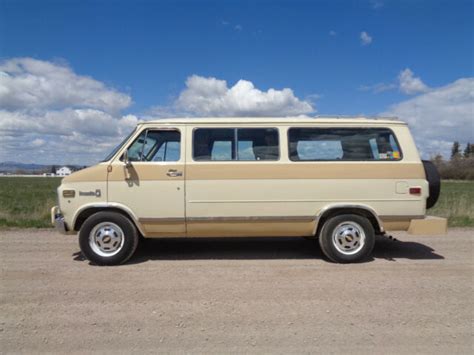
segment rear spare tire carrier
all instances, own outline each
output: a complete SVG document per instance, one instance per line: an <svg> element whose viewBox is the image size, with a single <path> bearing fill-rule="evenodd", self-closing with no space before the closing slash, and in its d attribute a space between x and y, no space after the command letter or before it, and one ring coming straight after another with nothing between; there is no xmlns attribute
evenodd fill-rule
<svg viewBox="0 0 474 355"><path fill-rule="evenodd" d="M429 209L435 205L439 197L441 185L440 176L436 167L431 161L423 160L423 165L425 172L426 179L429 184L429 196L426 202L426 208Z"/></svg>

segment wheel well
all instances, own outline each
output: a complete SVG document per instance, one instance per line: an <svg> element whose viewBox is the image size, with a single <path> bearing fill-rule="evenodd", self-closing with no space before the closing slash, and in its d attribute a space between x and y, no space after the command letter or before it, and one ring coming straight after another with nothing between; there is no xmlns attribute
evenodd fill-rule
<svg viewBox="0 0 474 355"><path fill-rule="evenodd" d="M316 232L316 236L318 236L324 224L328 219L338 215L347 214L353 214L365 217L369 220L373 227L376 234L381 234L381 226L379 222L372 212L363 208L346 208L342 208L333 208L326 211L322 214L318 220L318 223Z"/></svg>
<svg viewBox="0 0 474 355"><path fill-rule="evenodd" d="M124 211L119 208L107 207L92 207L86 209L79 214L76 219L74 226L74 231L79 231L85 221L92 215L98 212L104 211L111 212L115 212L121 214L126 217L134 224L137 229L137 230L140 234L139 228L137 228L137 226L135 222L128 213Z"/></svg>

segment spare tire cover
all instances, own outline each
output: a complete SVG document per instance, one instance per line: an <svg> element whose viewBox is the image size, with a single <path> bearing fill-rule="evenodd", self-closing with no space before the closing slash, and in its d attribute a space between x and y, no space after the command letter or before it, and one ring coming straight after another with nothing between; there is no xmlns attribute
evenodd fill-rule
<svg viewBox="0 0 474 355"><path fill-rule="evenodd" d="M436 167L431 161L423 160L423 164L425 172L426 178L429 184L429 196L426 203L426 208L429 209L435 205L439 197L441 184L440 180L440 176Z"/></svg>

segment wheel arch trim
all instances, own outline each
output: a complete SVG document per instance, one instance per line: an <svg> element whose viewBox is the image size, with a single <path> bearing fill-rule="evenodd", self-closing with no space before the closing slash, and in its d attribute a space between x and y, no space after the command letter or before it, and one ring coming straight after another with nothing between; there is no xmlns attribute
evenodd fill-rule
<svg viewBox="0 0 474 355"><path fill-rule="evenodd" d="M316 235L321 221L324 217L326 215L330 212L334 210L341 209L356 209L363 210L371 214L374 218L378 225L378 230L381 234L385 232L382 220L381 219L373 208L369 206L364 204L342 203L335 203L327 205L320 210L316 216L315 223L313 231L313 235Z"/></svg>
<svg viewBox="0 0 474 355"><path fill-rule="evenodd" d="M93 203L84 205L75 212L72 225L74 230L79 217L84 212L88 210L98 208L103 210L112 209L120 210L127 215L134 224L138 230L142 235L145 235L143 227L135 213L129 208L123 204L110 202L106 202L102 203Z"/></svg>

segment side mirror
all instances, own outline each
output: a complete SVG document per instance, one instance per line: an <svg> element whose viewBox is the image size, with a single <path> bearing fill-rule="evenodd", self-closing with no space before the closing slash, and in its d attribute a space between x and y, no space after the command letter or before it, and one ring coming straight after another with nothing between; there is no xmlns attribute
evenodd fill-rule
<svg viewBox="0 0 474 355"><path fill-rule="evenodd" d="M128 150L124 150L126 151L123 154L123 162L128 169L129 166L130 168L132 164L128 157Z"/></svg>

